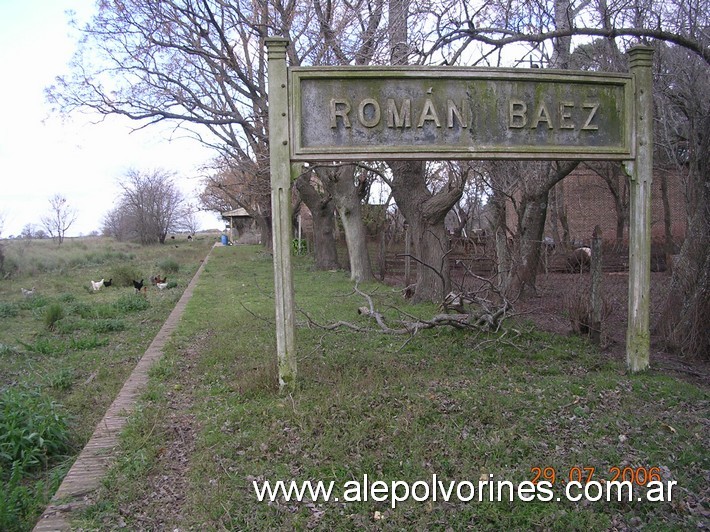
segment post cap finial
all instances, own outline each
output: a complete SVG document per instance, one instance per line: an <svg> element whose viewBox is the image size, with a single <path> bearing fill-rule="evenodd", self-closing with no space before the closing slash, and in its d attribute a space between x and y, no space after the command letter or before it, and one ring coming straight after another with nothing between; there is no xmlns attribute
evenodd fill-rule
<svg viewBox="0 0 710 532"><path fill-rule="evenodd" d="M628 50L630 68L639 67L648 67L652 66L654 50L652 47L645 45L635 45Z"/></svg>
<svg viewBox="0 0 710 532"><path fill-rule="evenodd" d="M286 38L280 37L267 37L264 42L267 50L267 54L270 59L281 60L285 59L286 55L286 49L290 41Z"/></svg>

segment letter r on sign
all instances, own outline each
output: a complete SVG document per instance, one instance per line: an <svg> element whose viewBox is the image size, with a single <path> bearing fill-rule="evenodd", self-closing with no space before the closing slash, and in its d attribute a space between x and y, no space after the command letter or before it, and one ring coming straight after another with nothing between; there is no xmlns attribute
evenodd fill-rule
<svg viewBox="0 0 710 532"><path fill-rule="evenodd" d="M331 128L337 128L337 117L341 117L345 128L350 128L351 126L348 114L351 110L351 106L348 100L342 99L330 99L330 120Z"/></svg>

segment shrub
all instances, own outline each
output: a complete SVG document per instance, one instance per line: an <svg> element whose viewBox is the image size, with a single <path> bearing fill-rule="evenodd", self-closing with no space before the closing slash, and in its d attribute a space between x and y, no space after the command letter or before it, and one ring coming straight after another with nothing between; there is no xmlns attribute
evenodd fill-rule
<svg viewBox="0 0 710 532"><path fill-rule="evenodd" d="M167 258L158 263L158 268L162 271L166 273L177 273L180 268L179 263L175 259L171 258Z"/></svg>
<svg viewBox="0 0 710 532"><path fill-rule="evenodd" d="M590 289L577 289L569 292L563 297L563 307L570 321L573 333L591 337L593 332L593 311L591 301ZM602 297L601 306L601 320L599 333L602 335L606 328L604 325L606 321L611 314L612 308L607 298Z"/></svg>
<svg viewBox="0 0 710 532"><path fill-rule="evenodd" d="M307 252L307 241L304 239L292 239L292 250L295 255L305 255Z"/></svg>
<svg viewBox="0 0 710 532"><path fill-rule="evenodd" d="M56 372L50 374L46 376L47 385L53 389L61 391L66 391L72 387L75 377L73 369L69 368L63 368Z"/></svg>
<svg viewBox="0 0 710 532"><path fill-rule="evenodd" d="M8 278L15 275L19 273L20 268L17 259L11 256L6 255L2 267L0 271L3 275L3 277Z"/></svg>
<svg viewBox="0 0 710 532"><path fill-rule="evenodd" d="M44 321L46 326L49 331L54 330L58 321L65 317L65 313L64 309L61 304L57 303L53 303L46 307L44 314Z"/></svg>
<svg viewBox="0 0 710 532"><path fill-rule="evenodd" d="M140 280L143 276L143 275L134 264L121 264L114 267L109 274L109 278L113 278L113 284L116 286L133 287L132 280Z"/></svg>
<svg viewBox="0 0 710 532"><path fill-rule="evenodd" d="M35 470L61 458L71 451L68 425L59 405L36 391L17 389L9 389L0 393L0 481L2 485L0 492L0 530L31 530L38 513L46 506L48 493L53 493L59 485L66 471L65 467L57 467L51 472L48 481L29 482L27 476Z"/></svg>

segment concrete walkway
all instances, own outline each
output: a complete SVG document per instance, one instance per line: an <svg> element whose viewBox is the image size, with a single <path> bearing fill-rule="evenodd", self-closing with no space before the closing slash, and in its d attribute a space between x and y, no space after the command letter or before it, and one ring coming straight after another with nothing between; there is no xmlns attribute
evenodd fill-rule
<svg viewBox="0 0 710 532"><path fill-rule="evenodd" d="M97 426L92 436L69 471L35 527L34 532L70 530L70 522L73 513L84 508L91 502L88 495L98 488L104 475L111 464L118 437L148 381L148 372L155 362L161 358L164 346L177 325L208 259L209 253L195 274L171 313L125 383L122 389Z"/></svg>

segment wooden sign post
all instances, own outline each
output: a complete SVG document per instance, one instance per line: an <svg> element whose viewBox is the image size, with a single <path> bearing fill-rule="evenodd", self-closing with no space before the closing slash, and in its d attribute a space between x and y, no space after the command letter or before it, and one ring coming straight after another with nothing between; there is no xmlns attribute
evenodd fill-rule
<svg viewBox="0 0 710 532"><path fill-rule="evenodd" d="M494 69L439 67L308 67L286 68L286 39L272 38L266 41L269 66L269 124L277 342L280 389L292 389L296 376L293 292L290 256L291 244L290 187L293 162L385 160L518 159L553 160L612 160L624 162L631 177L629 320L627 335L627 364L633 372L648 368L649 348L650 228L650 192L652 165L652 96L651 77L652 49L643 46L630 49L630 75L533 69Z"/></svg>

